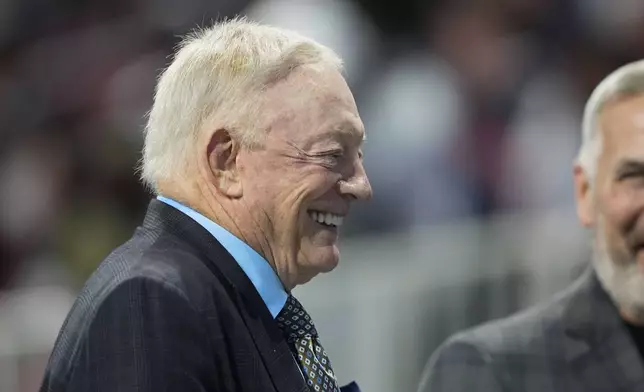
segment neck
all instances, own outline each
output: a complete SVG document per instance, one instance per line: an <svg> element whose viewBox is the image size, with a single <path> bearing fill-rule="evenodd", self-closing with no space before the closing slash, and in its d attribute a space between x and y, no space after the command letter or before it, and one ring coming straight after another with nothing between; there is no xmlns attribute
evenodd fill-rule
<svg viewBox="0 0 644 392"><path fill-rule="evenodd" d="M278 263L277 259L286 261L287 257L280 257L276 255L269 243L267 230L250 214L251 209L241 205L239 200L222 199L222 196L213 189L198 187L189 191L185 188L163 189L160 194L180 202L193 209L219 225L251 247L263 257L273 269L288 292L299 283L297 271L293 270L287 262Z"/></svg>

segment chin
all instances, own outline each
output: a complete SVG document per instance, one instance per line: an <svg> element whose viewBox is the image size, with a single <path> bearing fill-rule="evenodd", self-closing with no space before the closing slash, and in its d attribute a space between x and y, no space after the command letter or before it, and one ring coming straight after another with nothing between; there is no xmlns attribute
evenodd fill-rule
<svg viewBox="0 0 644 392"><path fill-rule="evenodd" d="M321 273L329 272L336 268L339 263L339 251L336 245L331 246L326 246L321 248L315 249L311 257L309 258L311 266Z"/></svg>

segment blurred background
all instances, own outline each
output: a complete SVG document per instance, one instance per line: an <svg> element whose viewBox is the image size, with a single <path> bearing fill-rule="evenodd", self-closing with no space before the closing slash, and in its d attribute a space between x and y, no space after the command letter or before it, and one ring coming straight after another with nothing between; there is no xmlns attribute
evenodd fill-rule
<svg viewBox="0 0 644 392"><path fill-rule="evenodd" d="M313 316L342 383L357 379L363 390L375 392L413 391L429 354L450 334L479 322L503 316L548 297L574 279L588 262L587 234L578 227L574 212L571 165L580 141L580 120L584 103L596 83L616 67L644 56L644 0L394 0L84 0L0 0L0 392L37 391L50 350L64 319L82 283L110 250L126 239L141 220L149 198L132 171L140 155L144 117L150 105L155 80L180 36L198 25L241 13L259 21L300 31L333 48L345 59L347 74L370 138L365 147L366 165L374 190L374 200L354 210L343 234L341 267L295 291Z"/></svg>

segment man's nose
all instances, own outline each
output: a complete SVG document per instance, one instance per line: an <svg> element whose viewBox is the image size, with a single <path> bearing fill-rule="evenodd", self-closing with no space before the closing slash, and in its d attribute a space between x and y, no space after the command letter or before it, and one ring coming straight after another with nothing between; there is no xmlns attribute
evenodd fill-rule
<svg viewBox="0 0 644 392"><path fill-rule="evenodd" d="M340 192L344 195L349 195L358 200L369 200L372 196L372 189L367 174L361 161L356 164L356 169L353 176L345 180L340 180Z"/></svg>

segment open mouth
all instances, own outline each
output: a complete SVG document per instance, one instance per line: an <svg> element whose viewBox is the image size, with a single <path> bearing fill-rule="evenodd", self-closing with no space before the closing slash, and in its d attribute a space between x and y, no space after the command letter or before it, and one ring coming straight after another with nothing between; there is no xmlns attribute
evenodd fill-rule
<svg viewBox="0 0 644 392"><path fill-rule="evenodd" d="M342 216L326 212L312 210L308 212L309 216L316 222L322 225L332 228L337 228L343 224L344 217Z"/></svg>

